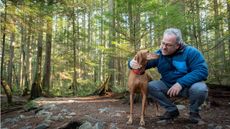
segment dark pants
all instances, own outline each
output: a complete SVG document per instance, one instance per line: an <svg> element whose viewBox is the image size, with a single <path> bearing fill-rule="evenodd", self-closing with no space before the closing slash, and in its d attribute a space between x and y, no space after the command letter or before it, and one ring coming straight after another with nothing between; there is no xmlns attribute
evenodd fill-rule
<svg viewBox="0 0 230 129"><path fill-rule="evenodd" d="M187 97L189 98L190 104L189 106L190 112L194 112L197 113L199 112L199 108L204 102L208 95L208 90L207 85L203 82L199 82L195 83L187 88L183 88L180 92L178 96ZM153 81L149 82L148 87L148 91L149 95L158 101L160 105L170 112L170 111L174 111L177 109L176 105L171 102L167 95L167 92L172 85L167 85L163 82L159 80L157 81Z"/></svg>

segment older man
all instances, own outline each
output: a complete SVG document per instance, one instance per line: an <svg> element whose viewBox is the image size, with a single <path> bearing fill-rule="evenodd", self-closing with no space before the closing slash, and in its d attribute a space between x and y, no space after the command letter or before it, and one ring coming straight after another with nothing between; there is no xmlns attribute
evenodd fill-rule
<svg viewBox="0 0 230 129"><path fill-rule="evenodd" d="M156 80L149 82L148 87L148 91L150 96L158 101L162 107L166 109L166 111L163 116L160 117L161 120L170 120L175 118L179 116L179 112L175 104L170 101L169 97L180 96L189 98L190 104L189 106L190 114L189 118L192 123L198 123L201 118L199 114L199 108L204 102L208 95L208 89L206 85L203 81L207 79L208 71L207 64L202 54L195 48L191 46L185 45L182 39L182 35L180 30L175 28L170 28L165 30L161 43L160 48L156 53L160 54L159 59L153 60L148 61L146 69L157 67L158 70L161 75L161 80ZM133 59L128 63L130 69L137 69L141 66Z"/></svg>

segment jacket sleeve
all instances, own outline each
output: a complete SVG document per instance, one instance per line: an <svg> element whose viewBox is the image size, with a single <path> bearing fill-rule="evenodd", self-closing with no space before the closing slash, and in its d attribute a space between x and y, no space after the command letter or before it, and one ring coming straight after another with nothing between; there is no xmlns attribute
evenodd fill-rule
<svg viewBox="0 0 230 129"><path fill-rule="evenodd" d="M148 69L156 67L158 63L158 59L154 60L152 60L148 61L148 62L145 69Z"/></svg>
<svg viewBox="0 0 230 129"><path fill-rule="evenodd" d="M189 69L188 73L184 76L178 79L177 82L183 87L191 86L193 84L197 82L206 80L208 76L208 67L206 62L203 56L198 50L194 48L189 51L187 57L187 65Z"/></svg>
<svg viewBox="0 0 230 129"><path fill-rule="evenodd" d="M152 60L148 61L147 66L146 64L146 69L154 68L157 67L158 63L159 63L159 59L154 59L156 60ZM153 53L160 55L161 57L161 53L160 50L158 50Z"/></svg>

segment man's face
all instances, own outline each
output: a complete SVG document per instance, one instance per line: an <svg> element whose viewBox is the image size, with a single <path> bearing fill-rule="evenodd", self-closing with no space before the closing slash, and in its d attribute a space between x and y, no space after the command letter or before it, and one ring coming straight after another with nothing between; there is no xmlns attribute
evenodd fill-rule
<svg viewBox="0 0 230 129"><path fill-rule="evenodd" d="M160 47L163 55L170 55L176 52L179 47L179 45L180 44L176 43L176 36L174 35L167 35L167 34L163 36L163 41L162 39L161 45Z"/></svg>

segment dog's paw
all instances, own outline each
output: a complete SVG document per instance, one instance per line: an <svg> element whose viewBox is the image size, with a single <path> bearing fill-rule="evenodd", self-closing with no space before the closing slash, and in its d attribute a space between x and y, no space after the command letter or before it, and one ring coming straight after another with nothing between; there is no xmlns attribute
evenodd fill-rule
<svg viewBox="0 0 230 129"><path fill-rule="evenodd" d="M140 121L140 126L145 126L145 121Z"/></svg>
<svg viewBox="0 0 230 129"><path fill-rule="evenodd" d="M130 118L127 122L128 125L131 125L133 123L131 119Z"/></svg>

